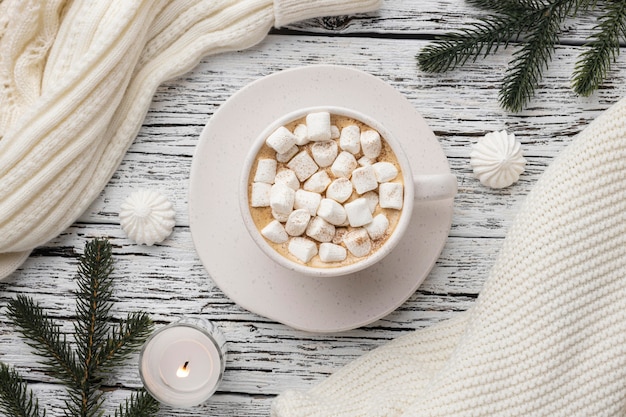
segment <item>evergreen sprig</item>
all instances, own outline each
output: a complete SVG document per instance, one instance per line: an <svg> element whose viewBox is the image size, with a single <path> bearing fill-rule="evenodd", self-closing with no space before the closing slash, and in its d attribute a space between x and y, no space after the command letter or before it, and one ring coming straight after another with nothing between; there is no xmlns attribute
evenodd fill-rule
<svg viewBox="0 0 626 417"><path fill-rule="evenodd" d="M5 364L0 362L0 408L6 412L8 417L45 417L45 410L40 410L38 402L32 391L28 389L25 382L17 371Z"/></svg>
<svg viewBox="0 0 626 417"><path fill-rule="evenodd" d="M119 405L119 408L115 412L115 417L141 417L154 414L158 411L159 407L152 397L144 391L142 391L135 394L131 394L131 398L126 400L124 405Z"/></svg>
<svg viewBox="0 0 626 417"><path fill-rule="evenodd" d="M615 1L609 1L606 5L605 14L600 18L600 22L595 28L598 32L592 36L592 40L587 43L588 49L583 52L579 58L575 66L573 81L573 88L579 95L588 96L600 86L605 78L610 68L611 63L614 62L619 54L620 39L626 39L626 1Z"/></svg>
<svg viewBox="0 0 626 417"><path fill-rule="evenodd" d="M500 88L499 99L501 106L510 111L520 111L527 105L541 79L543 71L547 69L564 24L570 19L597 8L604 12L587 45L588 49L580 55L574 70L572 84L574 91L582 95L589 95L599 87L604 80L611 65L619 53L619 39L626 39L626 1L619 0L466 0L472 5L490 12L480 20L470 24L459 31L445 34L421 50L417 57L419 67L426 72L444 72L497 52L500 47L506 48L515 43L518 48L514 53Z"/></svg>
<svg viewBox="0 0 626 417"><path fill-rule="evenodd" d="M43 360L44 370L61 381L67 388L69 399L65 401L65 416L86 417L102 416L103 395L102 386L105 372L122 363L124 359L146 340L153 328L153 323L145 313L131 313L119 324L110 324L113 320L110 314L113 291L113 264L111 244L105 239L94 239L86 244L84 253L80 258L78 270L76 298L76 320L74 324L74 347L68 342L59 325L54 322L35 301L25 295L19 295L8 303L8 315L26 341ZM45 410L40 411L38 403L24 381L14 369L0 361L0 408L10 416L29 417L45 416ZM141 389L115 411L115 417L142 417L154 415L159 407L157 401Z"/></svg>

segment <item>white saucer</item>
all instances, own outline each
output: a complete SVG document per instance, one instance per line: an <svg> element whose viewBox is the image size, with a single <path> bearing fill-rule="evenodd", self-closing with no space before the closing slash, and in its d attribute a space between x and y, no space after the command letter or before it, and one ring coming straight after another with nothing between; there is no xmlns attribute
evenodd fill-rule
<svg viewBox="0 0 626 417"><path fill-rule="evenodd" d="M249 147L256 135L275 119L298 108L313 106L330 105L356 109L377 118L397 137L410 160L414 174L450 173L448 162L432 131L409 101L392 87L376 77L354 69L336 66L320 65L287 70L264 77L244 87L222 105L203 130L196 149L191 170L189 203L191 232L199 257L213 280L228 297L247 310L298 329L314 332L336 332L355 328L371 323L393 311L411 296L427 276L444 246L451 226L453 199L436 202L416 203L412 220L403 240L381 263L355 274L332 278L319 278L296 274L273 263L256 245L248 233L240 216L237 190L241 168Z"/></svg>

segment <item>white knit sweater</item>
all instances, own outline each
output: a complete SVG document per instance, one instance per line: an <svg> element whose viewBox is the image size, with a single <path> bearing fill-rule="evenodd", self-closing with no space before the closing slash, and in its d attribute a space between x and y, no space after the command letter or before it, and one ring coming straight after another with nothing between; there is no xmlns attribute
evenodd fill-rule
<svg viewBox="0 0 626 417"><path fill-rule="evenodd" d="M358 359L305 393L291 391L280 396L273 405L274 417L375 417L533 416L592 417L626 415L626 99L623 99L590 124L544 173L527 198L507 236L500 254L474 307L453 320L404 336Z"/></svg>
<svg viewBox="0 0 626 417"><path fill-rule="evenodd" d="M277 27L310 17L372 11L379 7L381 0L116 0L104 1L70 0L1 0L0 5L0 279L7 276L24 261L33 248L53 238L73 223L98 195L113 174L139 130L156 88L164 81L188 71L205 55L249 47L263 39L273 24Z"/></svg>

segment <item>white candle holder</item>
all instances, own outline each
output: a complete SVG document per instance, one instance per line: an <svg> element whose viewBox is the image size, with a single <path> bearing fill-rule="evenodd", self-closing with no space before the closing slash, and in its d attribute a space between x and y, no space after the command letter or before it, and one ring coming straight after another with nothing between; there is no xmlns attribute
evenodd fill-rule
<svg viewBox="0 0 626 417"><path fill-rule="evenodd" d="M220 330L209 320L198 318L184 318L154 332L145 343L139 356L139 368L140 376L146 390L158 401L173 407L192 407L203 403L214 394L222 378L225 367L226 341Z"/></svg>

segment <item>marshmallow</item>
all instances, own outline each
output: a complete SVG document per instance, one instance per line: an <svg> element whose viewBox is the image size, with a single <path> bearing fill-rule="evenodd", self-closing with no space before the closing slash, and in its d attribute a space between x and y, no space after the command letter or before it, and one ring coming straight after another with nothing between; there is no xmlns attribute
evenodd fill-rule
<svg viewBox="0 0 626 417"><path fill-rule="evenodd" d="M270 184L274 183L274 179L276 175L277 161L273 159L260 159L257 164L257 167L254 178L254 182L261 182Z"/></svg>
<svg viewBox="0 0 626 417"><path fill-rule="evenodd" d="M340 136L340 132L339 128L335 125L331 125L331 139L338 139Z"/></svg>
<svg viewBox="0 0 626 417"><path fill-rule="evenodd" d="M306 231L306 235L314 239L319 242L330 242L335 235L335 226L329 223L320 217L314 217L309 223Z"/></svg>
<svg viewBox="0 0 626 417"><path fill-rule="evenodd" d="M295 197L295 191L283 184L275 184L271 186L270 195L270 206L275 213L282 214L289 214L293 210L293 206Z"/></svg>
<svg viewBox="0 0 626 417"><path fill-rule="evenodd" d="M280 244L286 242L289 238L282 224L278 220L273 220L261 230L261 234L267 239L274 243Z"/></svg>
<svg viewBox="0 0 626 417"><path fill-rule="evenodd" d="M351 181L355 189L358 194L362 194L369 191L375 190L378 186L378 182L375 173L374 168L370 165L362 167L356 169L352 172Z"/></svg>
<svg viewBox="0 0 626 417"><path fill-rule="evenodd" d="M276 156L276 160L279 162L285 163L289 161L298 151L299 149L297 145L293 145L293 146L283 153L277 153Z"/></svg>
<svg viewBox="0 0 626 417"><path fill-rule="evenodd" d="M331 165L335 160L338 154L338 144L334 141L327 141L325 142L320 142L314 143L311 147L311 153L316 163L321 167L327 167Z"/></svg>
<svg viewBox="0 0 626 417"><path fill-rule="evenodd" d="M379 189L379 203L380 207L384 208L401 209L403 205L403 185L399 183L388 182L380 184Z"/></svg>
<svg viewBox="0 0 626 417"><path fill-rule="evenodd" d="M342 150L355 154L359 153L360 149L360 128L356 125L350 125L343 128L340 135L339 141L339 145Z"/></svg>
<svg viewBox="0 0 626 417"><path fill-rule="evenodd" d="M281 169L276 175L274 181L275 184L281 184L285 185L294 190L298 190L300 187L300 183L297 177L293 171L289 169Z"/></svg>
<svg viewBox="0 0 626 417"><path fill-rule="evenodd" d="M281 126L272 133L266 140L266 144L273 149L278 153L283 153L287 152L290 148L296 144L296 138L285 126Z"/></svg>
<svg viewBox="0 0 626 417"><path fill-rule="evenodd" d="M373 130L367 130L362 132L360 136L360 140L362 151L364 156L374 159L378 157L382 149L382 144L381 140L380 135L377 131Z"/></svg>
<svg viewBox="0 0 626 417"><path fill-rule="evenodd" d="M360 196L366 199L371 213L375 213L374 212L378 206L379 198L378 194L374 191L369 191Z"/></svg>
<svg viewBox="0 0 626 417"><path fill-rule="evenodd" d="M371 222L373 218L367 200L364 198L359 198L349 203L345 204L345 211L351 227L356 227L362 226Z"/></svg>
<svg viewBox="0 0 626 417"><path fill-rule="evenodd" d="M316 112L307 114L306 119L306 123L308 131L308 137L310 141L329 141L331 138L331 131L330 114L327 112Z"/></svg>
<svg viewBox="0 0 626 417"><path fill-rule="evenodd" d="M350 152L342 151L338 156L333 163L331 167L331 172L337 177L342 177L349 178L353 171L357 166L357 162L354 156Z"/></svg>
<svg viewBox="0 0 626 417"><path fill-rule="evenodd" d="M311 157L306 150L304 150L291 159L287 165L291 170L293 170L297 177L301 182L306 180L318 170L318 166Z"/></svg>
<svg viewBox="0 0 626 417"><path fill-rule="evenodd" d="M366 230L362 228L358 228L348 232L344 236L343 241L345 245L352 255L356 257L363 257L369 254L371 250L372 244L369 236Z"/></svg>
<svg viewBox="0 0 626 417"><path fill-rule="evenodd" d="M339 245L331 243L321 243L319 250L319 256L321 261L326 262L337 262L345 260L347 256L347 252L345 248Z"/></svg>
<svg viewBox="0 0 626 417"><path fill-rule="evenodd" d="M302 237L295 237L290 239L288 247L289 252L299 260L304 263L309 262L317 253L317 247L316 243L306 238Z"/></svg>
<svg viewBox="0 0 626 417"><path fill-rule="evenodd" d="M295 194L294 209L305 209L309 212L311 216L315 216L321 201L322 197L319 193L298 189Z"/></svg>
<svg viewBox="0 0 626 417"><path fill-rule="evenodd" d="M346 211L343 206L334 200L326 198L321 200L319 208L318 207L317 215L321 217L328 222L334 225L341 225L346 219Z"/></svg>
<svg viewBox="0 0 626 417"><path fill-rule="evenodd" d="M308 179L306 181L303 185L303 190L310 191L320 193L324 192L329 184L330 184L331 180L326 171L319 171L314 174Z"/></svg>
<svg viewBox="0 0 626 417"><path fill-rule="evenodd" d="M304 124L298 124L295 128L293 133L296 138L296 145L301 146L305 145L309 143L308 132L307 126Z"/></svg>
<svg viewBox="0 0 626 417"><path fill-rule="evenodd" d="M303 234L307 227L311 218L310 213L305 209L299 209L292 211L288 218L285 225L285 230L289 235L294 236L299 236Z"/></svg>
<svg viewBox="0 0 626 417"><path fill-rule="evenodd" d="M372 222L364 226L365 229L372 240L378 240L384 237L386 233L389 226L389 220L382 212L373 218Z"/></svg>
<svg viewBox="0 0 626 417"><path fill-rule="evenodd" d="M398 170L393 163L387 162L377 162L372 165L378 182L381 183L390 181L394 179L398 174Z"/></svg>
<svg viewBox="0 0 626 417"><path fill-rule="evenodd" d="M284 223L287 221L290 214L290 212L288 213L279 213L273 210L271 212L274 219L282 223Z"/></svg>
<svg viewBox="0 0 626 417"><path fill-rule="evenodd" d="M352 194L353 189L352 182L346 178L338 178L330 183L326 191L326 197L334 200L340 203L342 203L348 199Z"/></svg>
<svg viewBox="0 0 626 417"><path fill-rule="evenodd" d="M250 200L250 205L253 207L266 207L270 205L270 192L272 185L267 183L255 182L252 185Z"/></svg>
<svg viewBox="0 0 626 417"><path fill-rule="evenodd" d="M359 158L357 162L359 166L367 166L371 165L375 163L375 159L372 159L364 156L360 158Z"/></svg>

